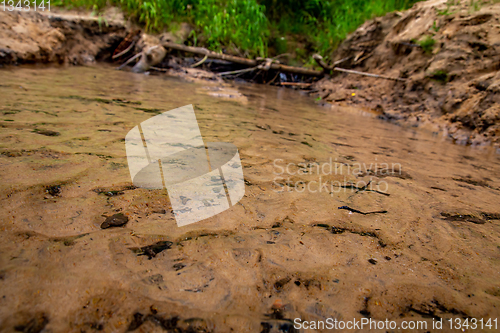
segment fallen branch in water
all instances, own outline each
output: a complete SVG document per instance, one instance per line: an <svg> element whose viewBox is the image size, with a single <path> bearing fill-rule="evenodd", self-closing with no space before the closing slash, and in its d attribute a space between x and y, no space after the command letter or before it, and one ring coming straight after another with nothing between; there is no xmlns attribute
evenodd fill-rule
<svg viewBox="0 0 500 333"><path fill-rule="evenodd" d="M279 55L278 55L272 58L272 59L276 60L282 57L288 56L287 57L291 56L291 54L289 53L284 53Z"/></svg>
<svg viewBox="0 0 500 333"><path fill-rule="evenodd" d="M162 68L151 66L150 69L161 72L167 72L170 70L163 68Z"/></svg>
<svg viewBox="0 0 500 333"><path fill-rule="evenodd" d="M140 38L141 30L136 30L130 32L118 46L115 50L112 57L113 60L118 58L123 55L124 55L131 50L138 40Z"/></svg>
<svg viewBox="0 0 500 333"><path fill-rule="evenodd" d="M117 70L120 70L131 62L143 54L141 53L139 53L135 55L130 58L124 63L117 68Z"/></svg>
<svg viewBox="0 0 500 333"><path fill-rule="evenodd" d="M208 56L206 54L203 59L196 63L191 66L193 68L194 68L202 64L207 60Z"/></svg>
<svg viewBox="0 0 500 333"><path fill-rule="evenodd" d="M244 65L255 67L258 64L255 60L237 57L229 55L213 52L205 48L187 46L170 42L165 42L161 44L163 47L191 53L205 55L209 58L213 59L217 59L224 60Z"/></svg>
<svg viewBox="0 0 500 333"><path fill-rule="evenodd" d="M253 71L259 68L257 67L250 67L252 68L248 68L239 70L224 72L218 73L219 75L224 76L229 75L240 74Z"/></svg>
<svg viewBox="0 0 500 333"><path fill-rule="evenodd" d="M308 87L312 85L312 83L308 83L294 82L281 82L280 85L285 86L291 86L304 87Z"/></svg>
<svg viewBox="0 0 500 333"><path fill-rule="evenodd" d="M272 59L267 58L262 60L264 60L264 62L259 65L258 68L263 70L265 71L269 71L270 67L271 68L273 61Z"/></svg>
<svg viewBox="0 0 500 333"><path fill-rule="evenodd" d="M261 61L239 57L210 51L205 48L187 46L170 42L165 42L161 44L163 47L185 52L203 55L213 59L219 59L251 67L256 67L264 63L265 65L259 70L276 70L282 72L312 76L322 76L324 72L305 68L283 65L271 59L262 59Z"/></svg>
<svg viewBox="0 0 500 333"><path fill-rule="evenodd" d="M385 79L399 81L406 81L406 79L402 78L398 78L381 75L363 72L347 69L336 67L335 66L349 59L350 58L345 58L338 61L334 63L334 66L329 66L324 62L323 57L318 54L313 54L313 58L317 63L320 67L321 67L326 71L334 71L365 76Z"/></svg>
<svg viewBox="0 0 500 333"><path fill-rule="evenodd" d="M313 70L300 67L296 67L273 63L270 68L274 70L278 70L278 71L290 73L294 74L298 74L312 76L323 76L325 72L321 71Z"/></svg>
<svg viewBox="0 0 500 333"><path fill-rule="evenodd" d="M333 63L333 66L330 66L325 63L322 56L318 54L315 54L312 56L319 66L328 71L334 70L333 69L334 67L350 59L352 57L346 57L337 61Z"/></svg>
<svg viewBox="0 0 500 333"><path fill-rule="evenodd" d="M280 72L278 71L272 80L267 83L267 85L269 85L275 81L276 79L280 74Z"/></svg>
<svg viewBox="0 0 500 333"><path fill-rule="evenodd" d="M391 77L387 76L374 74L370 73L363 72L335 67L333 68L334 71L343 72L351 74L355 74L365 76L371 77L380 78L391 80L400 81L406 81L406 79L402 78Z"/></svg>
<svg viewBox="0 0 500 333"><path fill-rule="evenodd" d="M136 42L134 41L132 41L129 47L117 54L112 56L112 58L113 60L120 57L125 54L129 52L135 45Z"/></svg>

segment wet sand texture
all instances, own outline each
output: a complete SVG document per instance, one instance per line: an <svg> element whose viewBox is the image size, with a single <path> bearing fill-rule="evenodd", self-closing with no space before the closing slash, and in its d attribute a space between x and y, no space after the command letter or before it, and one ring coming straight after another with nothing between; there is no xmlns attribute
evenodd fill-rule
<svg viewBox="0 0 500 333"><path fill-rule="evenodd" d="M159 332L167 330L183 332L270 332L280 327L291 333L290 320L299 317L305 320L369 318L398 320L464 317L499 317L500 300L500 215L500 158L492 149L458 146L423 131L388 124L358 110L318 107L308 98L290 90L245 85L233 87L188 83L175 79L118 72L105 67L85 68L2 70L0 114L0 320L2 331L57 332ZM176 225L166 191L140 189L132 186L126 160L124 137L131 128L156 114L193 103L203 138L208 142L232 142L239 148L246 185L245 196L236 206L212 218L180 228ZM321 175L323 180L343 185L314 193L303 187L320 180L316 172L302 173L331 159L345 166L340 173ZM276 180L277 165L291 164L290 174ZM347 166L353 167L362 162L369 167L357 176L348 172ZM238 90L237 99L227 98L225 89ZM384 169L384 163L397 164L399 168ZM101 224L113 221L114 227L102 229Z"/></svg>

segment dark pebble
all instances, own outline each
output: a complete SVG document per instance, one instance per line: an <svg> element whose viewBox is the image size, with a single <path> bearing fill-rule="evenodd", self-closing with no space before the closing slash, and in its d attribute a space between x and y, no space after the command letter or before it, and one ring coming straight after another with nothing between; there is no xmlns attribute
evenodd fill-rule
<svg viewBox="0 0 500 333"><path fill-rule="evenodd" d="M46 190L47 193L53 196L59 196L61 192L61 186L57 185L55 185L53 186L47 187Z"/></svg>
<svg viewBox="0 0 500 333"><path fill-rule="evenodd" d="M302 141L301 143L310 147L312 147L312 145L306 141Z"/></svg>
<svg viewBox="0 0 500 333"><path fill-rule="evenodd" d="M366 317L369 317L370 316L370 312L369 311L365 309L366 310L363 310L359 311L359 313Z"/></svg>
<svg viewBox="0 0 500 333"><path fill-rule="evenodd" d="M372 258L368 260L368 262L374 265L378 264L376 263L378 262L374 259Z"/></svg>
<svg viewBox="0 0 500 333"><path fill-rule="evenodd" d="M279 280L275 282L274 286L278 292L282 290L285 285L289 282L290 282L291 278L290 277L286 277L284 278Z"/></svg>
<svg viewBox="0 0 500 333"><path fill-rule="evenodd" d="M144 317L141 313L137 312L138 313L134 313L133 317L130 323L127 331L133 331L140 327L143 323L144 321Z"/></svg>
<svg viewBox="0 0 500 333"><path fill-rule="evenodd" d="M119 227L125 225L129 220L129 218L125 215L121 213L118 213L106 218L106 219L101 225L101 229L105 229L113 227Z"/></svg>
<svg viewBox="0 0 500 333"><path fill-rule="evenodd" d="M61 134L58 132L50 130L37 129L33 131L35 132L35 133L47 136L58 136Z"/></svg>
<svg viewBox="0 0 500 333"><path fill-rule="evenodd" d="M167 249L170 249L173 244L172 242L168 241L159 241L159 242L146 246L139 248L130 248L133 252L140 256L141 255L149 256L148 257L149 261L150 260L156 256L159 253Z"/></svg>
<svg viewBox="0 0 500 333"><path fill-rule="evenodd" d="M121 195L125 194L124 193L123 191L117 191L113 190L111 191L103 192L104 195L110 197Z"/></svg>
<svg viewBox="0 0 500 333"><path fill-rule="evenodd" d="M174 264L173 267L176 271L178 271L184 268L185 266L186 268L186 265L181 263L176 263L178 264Z"/></svg>
<svg viewBox="0 0 500 333"><path fill-rule="evenodd" d="M341 234L345 232L347 230L343 228L334 227L332 226L330 230L331 233L334 234Z"/></svg>

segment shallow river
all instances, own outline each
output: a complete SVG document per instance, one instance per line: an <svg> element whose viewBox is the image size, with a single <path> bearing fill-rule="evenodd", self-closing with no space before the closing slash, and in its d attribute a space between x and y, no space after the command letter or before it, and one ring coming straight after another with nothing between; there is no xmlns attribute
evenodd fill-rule
<svg viewBox="0 0 500 333"><path fill-rule="evenodd" d="M295 332L292 320L313 321L366 319L404 321L424 320L432 332L432 323L444 318L443 331L449 318L499 318L500 310L500 154L490 147L468 147L455 145L438 134L383 122L367 112L318 105L310 98L292 90L266 86L189 83L176 78L118 72L108 67L74 68L14 68L0 71L0 306L1 331L50 332L152 332L169 330L177 332ZM178 228L166 190L150 190L132 187L125 149L125 134L135 126L159 113L192 103L205 142L230 142L238 147L246 185L244 197L231 208L211 218ZM121 212L130 219L125 226L100 229L107 217ZM147 252L144 247L156 244L157 248Z"/></svg>

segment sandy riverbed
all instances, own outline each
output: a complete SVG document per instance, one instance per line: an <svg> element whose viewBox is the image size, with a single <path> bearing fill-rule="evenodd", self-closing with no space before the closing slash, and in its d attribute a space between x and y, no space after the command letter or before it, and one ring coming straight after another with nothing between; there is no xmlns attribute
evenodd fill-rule
<svg viewBox="0 0 500 333"><path fill-rule="evenodd" d="M1 71L0 162L0 326L5 333L16 329L34 332L124 332L129 329L139 332L160 332L167 328L200 332L274 332L281 326L285 332L294 332L290 320L358 319L362 318L404 320L463 317L486 318L499 316L500 296L500 205L500 155L491 148L458 146L432 133L385 123L362 111L316 106L309 98L291 90L259 86L186 83L178 79L118 72L106 67L20 68ZM193 104L204 140L231 142L239 148L246 182L246 196L234 207L210 219L179 228L175 222L166 191L133 188L126 161L124 137L131 128L154 115L187 104ZM106 217L120 212L130 217L126 226L103 230L99 227ZM162 241L173 243L150 259L133 250ZM371 179L372 191L338 187L351 183L361 187ZM338 168L318 174L317 167L331 162ZM363 212L388 211L365 215L337 208L347 206ZM319 192L315 186L320 179L331 185ZM281 169L290 163L287 173Z"/></svg>

